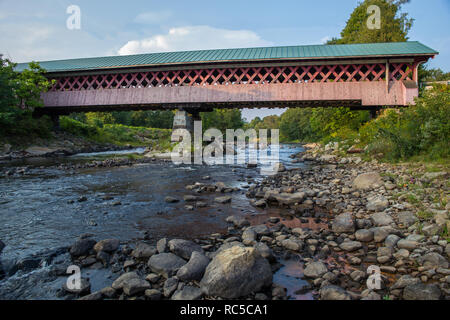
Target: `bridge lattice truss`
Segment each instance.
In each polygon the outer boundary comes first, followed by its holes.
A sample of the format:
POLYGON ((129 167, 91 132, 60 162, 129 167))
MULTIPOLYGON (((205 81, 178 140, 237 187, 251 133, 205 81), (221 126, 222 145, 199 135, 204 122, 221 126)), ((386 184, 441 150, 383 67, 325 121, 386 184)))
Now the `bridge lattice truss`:
MULTIPOLYGON (((327 65, 305 66, 259 67, 216 68, 183 70, 110 73, 91 75, 76 75, 51 78, 56 80, 50 91, 74 91, 108 89, 162 87, 195 86, 226 85, 284 83, 336 82, 386 81, 386 64, 382 63, 368 64, 327 65)), ((389 67, 389 81, 413 80, 413 73, 416 67, 416 63, 391 63, 389 67)))

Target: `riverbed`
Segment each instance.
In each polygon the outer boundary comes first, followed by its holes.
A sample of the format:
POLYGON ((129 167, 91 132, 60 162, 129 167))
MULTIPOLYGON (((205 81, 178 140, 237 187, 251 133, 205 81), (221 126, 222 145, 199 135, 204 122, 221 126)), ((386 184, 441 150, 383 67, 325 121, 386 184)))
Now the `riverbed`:
MULTIPOLYGON (((70 246, 80 234, 93 233, 97 239, 115 238, 125 243, 143 239, 155 241, 163 237, 191 239, 227 230, 226 216, 239 214, 256 217, 277 214, 276 210, 260 209, 253 207, 245 196, 246 188, 263 177, 258 168, 247 168, 246 164, 222 165, 176 165, 170 162, 158 162, 108 168, 94 168, 74 170, 62 170, 55 166, 59 163, 74 163, 114 156, 124 156, 127 151, 85 154, 59 158, 30 159, 0 164, 4 168, 26 166, 27 174, 0 178, 0 211, 1 239, 6 245, 0 258, 7 277, 0 282, 0 298, 33 299, 55 299, 54 293, 41 283, 41 287, 36 288, 39 268, 46 268, 45 263, 33 268, 17 271, 17 264, 36 255, 51 255, 50 264, 56 259, 65 259, 57 249, 70 246), (222 204, 214 202, 215 194, 200 194, 200 198, 208 206, 191 210, 186 207, 182 196, 193 193, 186 190, 186 186, 198 182, 210 184, 221 182, 228 187, 237 189, 231 195, 232 203, 222 204), (168 196, 180 199, 178 203, 168 203, 164 200, 168 196)), ((279 149, 280 161, 288 168, 305 166, 301 163, 293 164, 289 156, 304 150, 298 145, 284 145, 279 149)), ((49 286, 53 288, 60 287, 60 282, 50 282, 49 286)), ((286 283, 286 278, 281 275, 274 278, 286 283)), ((141 150, 132 150, 127 153, 141 153, 141 150)), ((309 298, 309 296, 295 296, 299 298, 309 298)), ((99 270, 90 272, 103 273, 99 270)), ((102 281, 98 286, 105 286, 102 281)))

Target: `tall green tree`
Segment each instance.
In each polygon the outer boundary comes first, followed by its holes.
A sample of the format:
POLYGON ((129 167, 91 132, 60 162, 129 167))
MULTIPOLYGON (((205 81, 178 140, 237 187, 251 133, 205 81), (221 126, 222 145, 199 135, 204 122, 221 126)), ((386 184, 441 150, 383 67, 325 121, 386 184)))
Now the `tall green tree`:
POLYGON ((340 44, 363 43, 396 42, 408 41, 408 33, 413 24, 414 19, 410 18, 407 13, 401 12, 402 6, 411 0, 366 0, 359 3, 357 7, 355 8, 341 33, 340 38, 335 38, 329 41, 328 44, 340 44), (370 15, 367 10, 370 5, 375 5, 379 7, 381 12, 381 23, 379 29, 369 29, 367 22, 370 15))
POLYGON ((21 72, 14 71, 16 64, 8 60, 0 57, 0 132, 3 134, 21 134, 35 130, 40 130, 39 125, 39 121, 32 121, 31 115, 35 108, 43 107, 43 102, 40 97, 41 93, 47 91, 51 83, 44 75, 45 71, 38 63, 31 62, 28 68, 21 72))
POLYGON ((203 112, 200 114, 202 121, 202 127, 204 131, 210 128, 216 128, 220 130, 225 134, 226 129, 237 129, 243 127, 244 123, 240 109, 215 109, 211 112, 203 112))

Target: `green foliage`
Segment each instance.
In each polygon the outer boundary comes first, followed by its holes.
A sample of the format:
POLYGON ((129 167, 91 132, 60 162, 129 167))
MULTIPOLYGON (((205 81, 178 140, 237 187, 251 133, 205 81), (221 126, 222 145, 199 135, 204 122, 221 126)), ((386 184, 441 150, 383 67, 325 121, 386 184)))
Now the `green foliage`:
POLYGON ((341 38, 334 38, 327 43, 330 44, 368 43, 388 42, 401 42, 409 40, 407 35, 413 24, 413 19, 409 18, 407 14, 400 12, 402 5, 409 2, 409 0, 365 0, 359 3, 352 13, 345 27, 341 33, 341 38), (367 21, 369 17, 367 10, 370 5, 377 5, 381 11, 381 24, 380 29, 369 29, 367 25, 367 21))
POLYGON ((383 153, 387 160, 395 160, 408 159, 416 155, 421 154, 428 159, 445 158, 449 158, 450 142, 450 88, 446 85, 441 85, 425 92, 422 97, 416 99, 416 105, 406 108, 398 110, 387 110, 378 118, 368 123, 361 128, 360 133, 361 141, 369 145, 369 152, 376 153, 383 153))
POLYGON ((366 111, 352 111, 348 108, 340 107, 342 108, 305 108, 289 109, 281 115, 280 122, 280 129, 281 135, 285 141, 325 141, 355 138, 359 127, 364 123, 369 120, 369 113, 366 111))
POLYGON ((172 111, 163 111, 158 110, 156 111, 126 111, 104 112, 90 112, 83 114, 72 114, 71 117, 79 121, 99 127, 102 127, 106 124, 120 124, 129 126, 158 128, 165 129, 169 129, 172 127, 174 114, 172 111))
POLYGON ((60 125, 62 129, 75 135, 87 137, 85 138, 101 143, 112 143, 118 145, 124 145, 143 146, 143 145, 165 149, 170 145, 171 130, 166 129, 139 127, 134 127, 118 124, 104 124, 100 127, 94 124, 83 123, 70 117, 64 116, 60 118, 60 125))
POLYGON ((45 70, 40 67, 38 63, 32 62, 29 64, 29 68, 17 73, 14 69, 16 65, 10 61, 0 58, 0 134, 5 136, 12 135, 27 135, 31 136, 36 135, 47 137, 50 131, 49 122, 47 118, 36 120, 32 118, 32 112, 43 105, 40 96, 41 92, 45 92, 49 87, 51 83, 44 77, 45 70))
POLYGON ((210 128, 214 128, 219 129, 222 133, 226 133, 226 129, 235 129, 242 128, 244 124, 242 117, 241 111, 238 109, 215 109, 211 112, 204 112, 200 113, 202 121, 202 127, 203 131, 204 131, 210 128))

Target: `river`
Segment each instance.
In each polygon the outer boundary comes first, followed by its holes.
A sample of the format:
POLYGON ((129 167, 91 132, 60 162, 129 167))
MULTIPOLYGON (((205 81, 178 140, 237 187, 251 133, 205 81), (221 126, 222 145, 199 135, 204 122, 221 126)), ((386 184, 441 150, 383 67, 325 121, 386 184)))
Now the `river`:
MULTIPOLYGON (((60 253, 57 248, 70 246, 80 234, 89 233, 94 234, 96 239, 116 238, 126 243, 145 238, 155 241, 163 237, 192 238, 217 232, 224 232, 228 228, 224 218, 232 214, 253 215, 266 215, 268 211, 252 207, 245 195, 246 189, 252 182, 262 178, 258 168, 248 168, 244 165, 176 165, 169 162, 158 162, 119 167, 66 170, 58 169, 56 165, 61 163, 86 161, 126 153, 126 151, 86 154, 60 158, 30 159, 0 164, 3 168, 28 166, 26 175, 0 178, 0 238, 6 245, 0 258, 7 276, 0 282, 0 298, 31 299, 56 298, 44 289, 36 289, 35 269, 16 272, 15 267, 18 261, 29 259, 36 255, 53 255, 52 262, 60 253), (196 182, 211 183, 219 182, 240 189, 232 193, 232 202, 228 204, 214 204, 214 195, 199 195, 209 206, 192 210, 186 210, 183 196, 190 193, 185 187, 196 182), (181 202, 170 204, 165 202, 165 196, 177 197, 181 202)), ((280 160, 288 168, 304 164, 292 164, 289 156, 304 150, 298 145, 284 145, 279 149, 280 160)), ((131 153, 143 153, 139 148, 131 153)), ((100 282, 99 287, 105 284, 100 282)))

